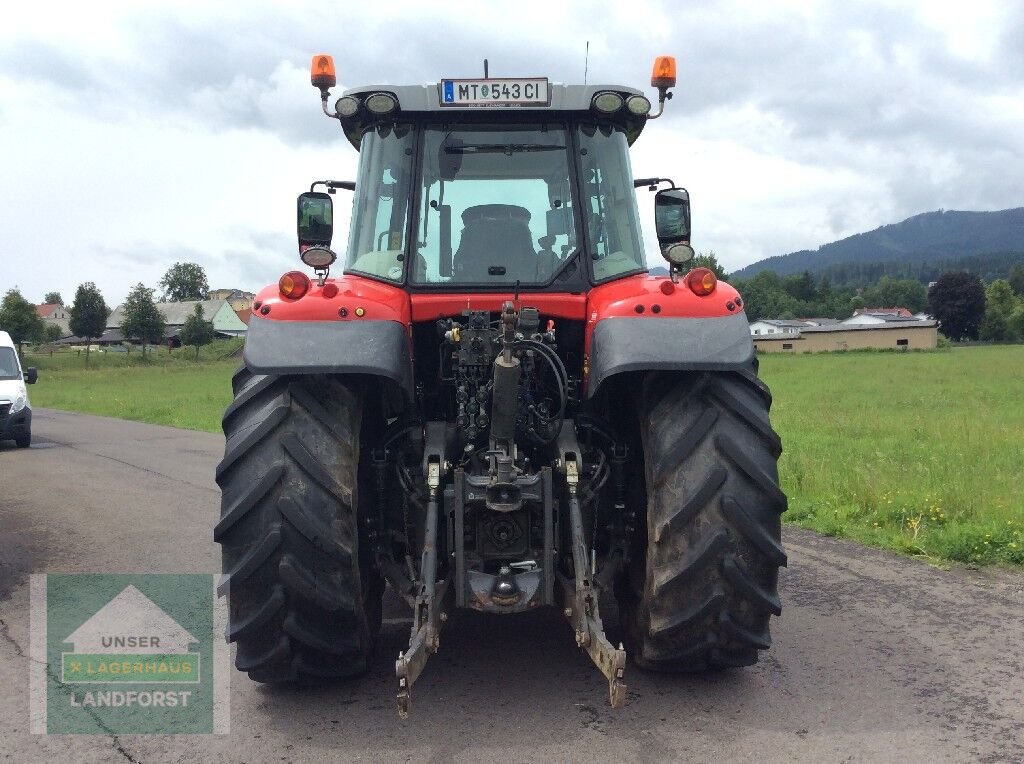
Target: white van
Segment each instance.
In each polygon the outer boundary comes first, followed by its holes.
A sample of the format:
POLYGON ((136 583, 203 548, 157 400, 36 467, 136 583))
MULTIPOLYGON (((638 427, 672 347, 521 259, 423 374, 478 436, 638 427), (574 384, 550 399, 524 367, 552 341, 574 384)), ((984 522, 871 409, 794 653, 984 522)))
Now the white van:
POLYGON ((19 447, 26 448, 31 444, 31 412, 26 385, 35 383, 37 378, 37 369, 29 368, 23 372, 13 341, 7 332, 0 330, 0 440, 14 440, 19 447))

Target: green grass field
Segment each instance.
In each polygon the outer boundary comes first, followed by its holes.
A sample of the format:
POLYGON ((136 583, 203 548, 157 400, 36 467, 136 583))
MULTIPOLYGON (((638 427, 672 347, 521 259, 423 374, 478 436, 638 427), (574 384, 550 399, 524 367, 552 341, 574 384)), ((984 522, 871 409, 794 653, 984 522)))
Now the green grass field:
POLYGON ((819 531, 927 557, 971 563, 1004 562, 1024 566, 1024 443, 1024 346, 964 348, 932 353, 860 353, 762 357, 761 374, 774 393, 772 421, 782 438, 785 450, 779 466, 783 485, 791 500, 787 521, 819 531))
POLYGON ((242 361, 231 354, 241 346, 241 340, 218 341, 201 349, 200 359, 196 362, 193 348, 179 349, 170 354, 164 349, 153 351, 144 362, 139 353, 91 353, 86 369, 84 353, 66 352, 52 356, 27 354, 25 366, 35 365, 39 370, 39 381, 28 390, 33 406, 68 410, 219 433, 221 416, 231 399, 230 376, 242 361))
MULTIPOLYGON (((978 564, 1002 562, 1024 567, 1024 346, 962 348, 932 353, 857 353, 762 357, 761 375, 774 391, 773 422, 785 443, 779 471, 790 503, 787 521, 831 535, 844 536, 938 561, 949 560, 978 564)), ((87 371, 80 356, 28 357, 28 362, 40 368, 40 382, 30 390, 33 405, 85 412, 219 433, 221 414, 231 398, 229 377, 240 360, 225 357, 238 346, 225 343, 203 349, 201 362, 191 360, 193 351, 159 352, 143 365, 137 354, 95 354, 87 371)))

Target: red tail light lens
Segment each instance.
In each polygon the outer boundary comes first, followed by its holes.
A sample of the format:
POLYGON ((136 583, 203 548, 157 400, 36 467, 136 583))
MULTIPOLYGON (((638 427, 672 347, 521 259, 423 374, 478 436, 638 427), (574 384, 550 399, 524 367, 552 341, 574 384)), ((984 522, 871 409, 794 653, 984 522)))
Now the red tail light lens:
POLYGON ((291 299, 298 299, 304 296, 308 292, 310 285, 310 280, 304 273, 297 271, 292 271, 283 275, 279 281, 279 289, 282 296, 291 299))
POLYGON ((717 278, 712 270, 705 268, 697 268, 690 271, 685 278, 686 284, 695 295, 700 296, 706 296, 712 293, 715 289, 717 285, 717 278))

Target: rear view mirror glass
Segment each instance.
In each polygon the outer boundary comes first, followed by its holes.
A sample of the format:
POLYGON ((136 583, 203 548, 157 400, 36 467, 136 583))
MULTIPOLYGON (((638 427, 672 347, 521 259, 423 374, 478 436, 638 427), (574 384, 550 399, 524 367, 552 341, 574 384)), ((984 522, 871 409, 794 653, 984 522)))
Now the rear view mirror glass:
POLYGON ((299 246, 330 245, 333 233, 333 206, 331 197, 327 193, 319 192, 306 192, 299 195, 298 199, 297 222, 297 230, 299 246))
POLYGON ((660 244, 664 245, 679 242, 688 242, 690 237, 690 207, 688 191, 681 188, 674 188, 660 191, 655 196, 655 224, 657 236, 660 244))

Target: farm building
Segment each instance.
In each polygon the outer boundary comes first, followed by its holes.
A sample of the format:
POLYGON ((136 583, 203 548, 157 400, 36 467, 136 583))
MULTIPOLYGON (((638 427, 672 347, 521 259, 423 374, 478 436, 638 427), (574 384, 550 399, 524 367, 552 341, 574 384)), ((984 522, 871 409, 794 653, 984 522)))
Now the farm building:
MULTIPOLYGON (((173 331, 175 337, 188 318, 192 315, 197 304, 201 305, 205 321, 211 322, 216 333, 223 336, 234 336, 246 334, 247 328, 228 301, 221 299, 216 300, 171 302, 155 304, 157 309, 163 316, 166 328, 173 331)), ((120 328, 123 310, 123 306, 119 306, 110 315, 107 322, 107 329, 120 328)))
POLYGON ((809 325, 803 321, 795 320, 773 320, 763 319, 750 323, 750 329, 751 335, 777 335, 782 334, 793 335, 798 334, 802 328, 806 328, 809 325))
POLYGON ((251 309, 255 297, 254 293, 236 289, 216 289, 209 292, 207 296, 209 300, 226 300, 236 312, 242 310, 251 309))
POLYGON ((895 306, 890 308, 859 308, 854 310, 853 318, 864 315, 901 317, 904 318, 909 318, 913 315, 907 308, 899 306, 895 306))
POLYGON ((57 303, 50 303, 35 306, 36 312, 43 320, 46 325, 56 325, 60 327, 62 336, 70 335, 69 321, 70 319, 70 312, 64 305, 57 303))
POLYGON ((911 319, 885 322, 878 324, 850 324, 840 323, 821 326, 809 326, 800 330, 798 334, 781 334, 753 337, 757 352, 788 352, 797 353, 867 349, 934 349, 937 345, 937 325, 936 321, 911 319))
POLYGON ((750 323, 750 332, 752 336, 773 335, 783 334, 788 335, 798 334, 805 328, 818 326, 833 325, 839 323, 838 319, 826 318, 800 318, 792 320, 772 319, 763 319, 750 323))
MULTIPOLYGON (((212 323, 216 336, 223 338, 244 335, 247 330, 246 324, 226 300, 205 300, 162 303, 157 303, 156 308, 163 315, 165 323, 163 344, 175 347, 180 345, 180 332, 186 320, 192 315, 197 304, 202 306, 204 320, 212 323)), ((92 340, 92 344, 104 346, 119 345, 129 341, 120 330, 124 306, 119 306, 108 317, 106 331, 99 337, 92 340)), ((73 345, 86 345, 86 339, 72 336, 61 340, 60 344, 73 345)))

